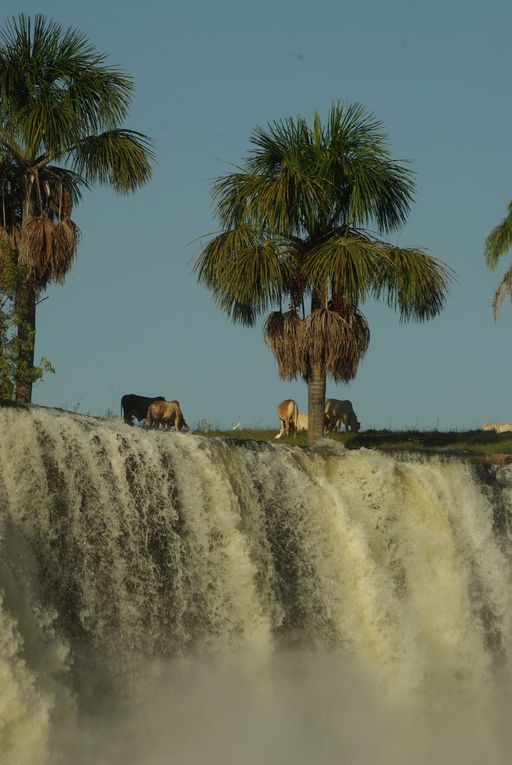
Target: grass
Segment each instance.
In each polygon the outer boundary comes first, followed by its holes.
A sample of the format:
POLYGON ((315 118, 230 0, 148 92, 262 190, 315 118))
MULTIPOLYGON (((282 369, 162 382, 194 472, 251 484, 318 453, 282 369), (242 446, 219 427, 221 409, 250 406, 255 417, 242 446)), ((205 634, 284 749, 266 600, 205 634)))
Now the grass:
MULTIPOLYGON (((456 452, 467 452, 475 454, 489 453, 496 454, 512 454, 512 433, 497 434, 496 432, 479 430, 443 432, 435 430, 429 431, 406 430, 402 431, 378 430, 369 430, 361 433, 343 432, 330 434, 325 437, 341 442, 349 449, 367 448, 405 450, 416 450, 456 452)), ((225 439, 268 441, 277 444, 283 443, 301 446, 307 446, 307 436, 304 432, 296 436, 284 437, 274 441, 277 429, 247 429, 239 430, 205 429, 199 428, 193 432, 210 437, 221 437, 225 439)))

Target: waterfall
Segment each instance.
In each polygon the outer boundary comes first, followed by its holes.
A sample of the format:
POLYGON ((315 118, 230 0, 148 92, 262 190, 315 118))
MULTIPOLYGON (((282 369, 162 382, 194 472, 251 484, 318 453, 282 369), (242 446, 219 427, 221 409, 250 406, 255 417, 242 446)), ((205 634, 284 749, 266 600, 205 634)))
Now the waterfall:
POLYGON ((461 458, 348 450, 328 440, 311 449, 252 442, 226 442, 190 434, 146 432, 115 419, 105 420, 41 408, 0 406, 0 760, 3 765, 123 765, 175 763, 362 763, 504 763, 512 742, 508 721, 512 649, 512 467, 480 468, 461 458))

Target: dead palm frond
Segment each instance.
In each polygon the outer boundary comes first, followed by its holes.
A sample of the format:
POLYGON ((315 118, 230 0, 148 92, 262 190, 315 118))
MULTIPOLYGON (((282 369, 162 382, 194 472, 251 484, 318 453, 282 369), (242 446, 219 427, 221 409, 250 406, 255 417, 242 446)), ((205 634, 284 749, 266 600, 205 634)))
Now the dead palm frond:
POLYGON ((293 309, 285 313, 275 312, 269 315, 264 326, 265 342, 270 348, 277 362, 280 376, 284 379, 292 379, 301 376, 307 379, 311 372, 317 373, 325 368, 336 380, 347 382, 356 375, 358 366, 368 347, 370 338, 369 329, 365 318, 355 307, 342 313, 328 309, 316 309, 305 319, 301 319, 293 309))
POLYGON ((304 376, 307 372, 307 359, 306 355, 307 341, 307 323, 298 316, 295 310, 282 313, 278 311, 271 313, 267 318, 264 325, 264 338, 267 345, 271 350, 278 364, 279 375, 284 379, 293 379, 300 375, 304 376))
POLYGON ((318 374, 324 369, 332 375, 334 379, 344 382, 348 382, 356 375, 359 363, 368 348, 370 337, 368 325, 365 318, 357 308, 351 307, 342 313, 328 309, 320 309, 313 311, 307 320, 307 352, 309 369, 318 374))
POLYGON ((48 218, 38 217, 29 220, 22 230, 20 245, 19 265, 25 267, 28 273, 41 288, 51 282, 62 283, 72 264, 76 252, 79 236, 79 229, 71 220, 56 222, 48 218))

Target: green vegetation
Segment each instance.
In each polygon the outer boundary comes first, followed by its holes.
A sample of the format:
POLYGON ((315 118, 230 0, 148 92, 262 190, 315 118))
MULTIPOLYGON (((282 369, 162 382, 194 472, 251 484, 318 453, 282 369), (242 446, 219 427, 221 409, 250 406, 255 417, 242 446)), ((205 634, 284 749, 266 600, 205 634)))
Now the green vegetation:
POLYGON ((16 264, 15 253, 9 248, 8 243, 4 243, 3 257, 0 257, 0 398, 6 400, 14 400, 17 385, 22 384, 33 383, 42 378, 45 373, 54 371, 49 361, 43 357, 38 366, 24 364, 21 346, 20 334, 29 335, 30 328, 25 327, 20 331, 21 319, 16 315, 14 304, 17 286, 23 277, 21 270, 16 264))
POLYGON ((411 171, 391 158, 382 124, 360 106, 334 104, 324 125, 316 112, 310 127, 302 117, 289 118, 255 130, 250 138, 252 148, 242 170, 217 179, 213 187, 217 215, 223 230, 204 247, 195 265, 198 280, 211 290, 220 308, 234 321, 250 326, 272 306, 278 307, 265 321, 265 339, 278 362, 279 374, 286 380, 301 376, 308 382, 309 444, 314 443, 322 435, 327 374, 344 383, 353 378, 369 343, 369 328, 358 307, 369 297, 380 299, 399 312, 401 319, 422 321, 433 318, 441 312, 452 276, 450 269, 421 250, 398 247, 376 236, 368 227, 372 226, 387 235, 405 223, 412 199, 414 184, 411 171))
MULTIPOLYGON (((329 434, 324 437, 341 442, 349 449, 369 448, 386 450, 391 449, 401 450, 444 451, 448 453, 468 452, 474 454, 490 453, 495 454, 512 454, 512 433, 498 434, 494 432, 477 430, 473 431, 454 431, 450 432, 405 430, 401 431, 379 430, 369 430, 362 433, 342 432, 329 434)), ((247 429, 234 431, 212 430, 197 430, 193 432, 210 437, 219 437, 227 439, 267 441, 276 444, 285 444, 301 446, 307 446, 307 437, 304 433, 275 440, 277 429, 247 429)))
POLYGON ((37 378, 34 362, 34 344, 36 325, 36 306, 48 284, 63 282, 76 254, 80 231, 70 217, 84 189, 95 183, 111 186, 117 192, 128 193, 145 184, 150 179, 152 154, 147 136, 121 127, 132 99, 133 79, 117 68, 105 66, 105 56, 97 52, 79 31, 62 27, 39 14, 33 20, 23 14, 5 23, 0 33, 0 261, 14 259, 17 275, 13 300, 13 313, 18 342, 9 349, 17 354, 17 368, 14 376, 16 401, 31 402, 33 380, 37 378))

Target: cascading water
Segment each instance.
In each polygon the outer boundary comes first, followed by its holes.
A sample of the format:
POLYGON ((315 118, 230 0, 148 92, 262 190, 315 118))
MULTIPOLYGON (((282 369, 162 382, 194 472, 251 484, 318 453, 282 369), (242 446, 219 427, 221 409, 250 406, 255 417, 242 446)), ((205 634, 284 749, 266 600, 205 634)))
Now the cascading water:
POLYGON ((512 468, 488 468, 485 481, 476 467, 461 459, 348 451, 329 441, 312 450, 253 443, 227 443, 190 434, 155 433, 109 421, 38 408, 0 407, 0 762, 4 765, 139 765, 186 764, 337 763, 503 763, 512 740, 508 725, 512 648, 512 566, 509 521, 512 517, 512 468))

